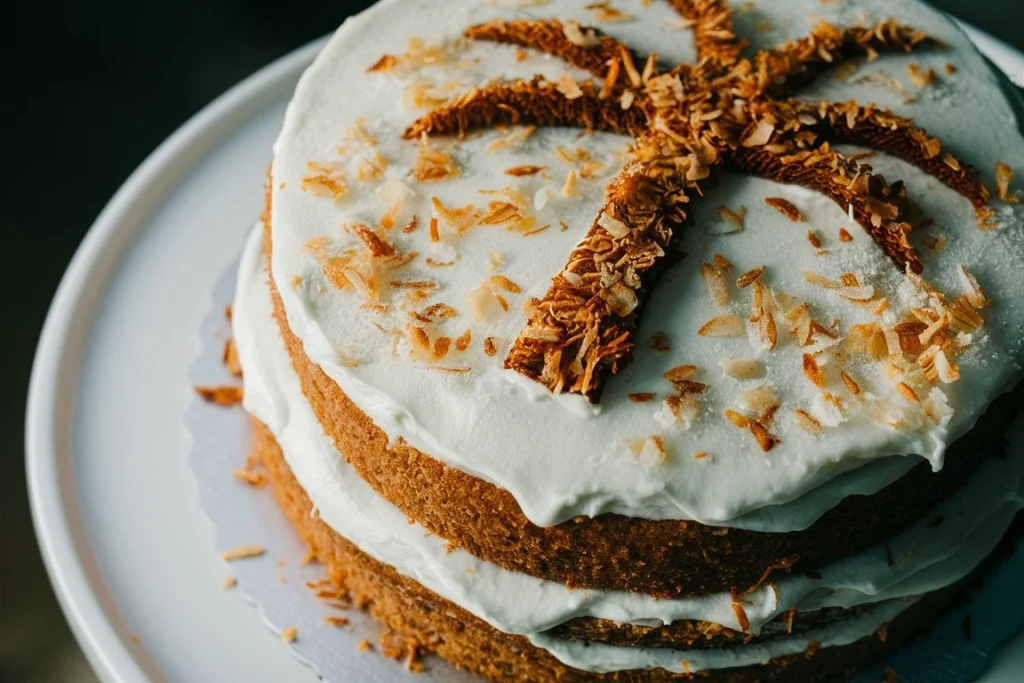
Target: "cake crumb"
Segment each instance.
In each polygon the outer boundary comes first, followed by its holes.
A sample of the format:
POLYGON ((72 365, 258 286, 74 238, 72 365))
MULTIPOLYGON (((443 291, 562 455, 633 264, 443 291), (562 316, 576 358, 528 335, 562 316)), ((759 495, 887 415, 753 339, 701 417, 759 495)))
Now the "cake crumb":
POLYGON ((372 644, 367 640, 363 640, 358 643, 357 648, 361 651, 368 651, 372 650, 372 644))
POLYGON ((291 643, 295 641, 297 637, 297 630, 294 628, 287 628, 282 631, 280 635, 282 639, 285 643, 291 643))
POLYGON ((222 356, 222 362, 226 369, 233 375, 240 378, 242 375, 242 368, 239 359, 235 342, 233 337, 230 337, 226 340, 222 356))
POLYGON ((223 552, 221 558, 226 561, 231 561, 261 556, 265 554, 265 547, 258 545, 245 545, 223 552))
POLYGON ((237 579, 233 575, 228 575, 223 581, 221 586, 225 589, 229 589, 234 588, 237 584, 237 579))
POLYGON ((237 470, 232 473, 234 478, 250 486, 257 488, 263 487, 266 483, 266 478, 264 474, 260 472, 256 472, 247 469, 243 470, 237 470))
POLYGON ((766 197, 764 200, 766 204, 773 208, 794 222, 803 222, 805 218, 801 211, 791 202, 781 197, 766 197))
POLYGON ((231 407, 240 404, 243 398, 243 392, 242 387, 234 386, 196 386, 195 390, 200 397, 206 402, 225 407, 231 407))

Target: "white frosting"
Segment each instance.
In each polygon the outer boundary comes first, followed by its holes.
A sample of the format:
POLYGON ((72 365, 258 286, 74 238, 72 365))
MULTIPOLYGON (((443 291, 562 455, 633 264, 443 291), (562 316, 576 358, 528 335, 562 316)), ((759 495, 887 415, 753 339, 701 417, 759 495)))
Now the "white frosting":
POLYGON ((542 631, 575 617, 586 616, 652 625, 686 619, 712 621, 740 630, 728 593, 689 599, 657 600, 641 594, 568 588, 524 574, 511 572, 459 550, 448 553, 447 542, 408 520, 398 509, 377 494, 339 454, 328 436, 324 435, 303 394, 273 320, 263 264, 262 233, 258 226, 249 237, 241 264, 233 316, 234 334, 245 379, 245 407, 272 430, 292 471, 326 524, 370 555, 505 632, 523 634, 570 666, 596 671, 651 667, 680 670, 682 658, 694 670, 745 665, 805 649, 812 639, 827 645, 845 644, 872 632, 912 602, 912 597, 947 585, 967 575, 994 547, 1024 500, 1024 450, 1004 459, 990 458, 957 495, 935 510, 934 514, 883 545, 822 569, 820 580, 791 576, 777 582, 778 593, 767 585, 744 597, 750 632, 757 634, 765 623, 792 608, 804 611, 832 606, 846 607, 881 601, 881 605, 860 617, 799 637, 785 637, 766 644, 707 651, 676 651, 575 644, 544 635, 542 631), (935 527, 932 523, 940 515, 944 521, 935 527))
MULTIPOLYGON (((848 494, 875 492, 905 473, 917 458, 888 456, 916 452, 940 468, 947 445, 968 431, 993 398, 1020 380, 1024 345, 1024 280, 1018 271, 1024 244, 1023 209, 996 202, 998 230, 980 232, 969 202, 916 169, 892 159, 874 158, 871 163, 890 179, 902 178, 935 226, 914 233, 946 237, 949 247, 937 254, 922 246, 928 280, 945 293, 960 294, 957 267, 963 263, 976 274, 995 302, 960 365, 962 380, 941 387, 955 412, 952 422, 936 424, 901 398, 876 366, 851 366, 866 389, 858 399, 837 384, 831 388, 853 407, 848 418, 816 437, 797 429, 793 409, 805 408, 827 423, 829 409, 800 370, 803 351, 785 331, 775 351, 756 351, 747 340, 698 337, 696 331, 719 312, 708 298, 697 265, 722 252, 735 266, 729 277, 763 264, 767 283, 811 304, 825 323, 836 317, 844 326, 873 319, 869 312, 803 280, 805 269, 837 279, 840 272, 858 272, 891 300, 886 319, 893 323, 912 302, 907 283, 861 228, 830 200, 802 189, 730 174, 695 207, 696 225, 682 237, 686 258, 663 275, 643 316, 634 363, 608 383, 598 413, 568 408, 528 382, 510 382, 501 360, 526 320, 519 305, 543 293, 599 210, 606 182, 616 173, 628 139, 564 129, 538 130, 528 141, 506 151, 486 151, 503 133, 489 130, 460 141, 437 139, 432 144, 453 154, 462 170, 458 179, 418 184, 410 178, 418 144, 400 139, 401 130, 424 112, 403 105, 403 88, 416 79, 461 90, 473 84, 533 75, 589 77, 534 52, 518 63, 510 46, 469 43, 450 60, 415 72, 365 73, 385 52, 401 53, 412 36, 437 44, 455 39, 467 26, 493 18, 526 14, 594 23, 593 15, 574 0, 555 0, 529 9, 511 10, 477 0, 444 2, 386 0, 342 26, 301 80, 287 113, 274 160, 272 273, 280 288, 288 322, 309 355, 392 440, 400 438, 433 457, 511 492, 531 521, 542 526, 605 512, 779 531, 804 528, 848 494), (478 190, 514 186, 529 198, 546 187, 536 223, 555 227, 528 238, 499 227, 477 227, 454 239, 442 221, 442 243, 431 243, 426 229, 388 234, 401 250, 421 253, 395 277, 436 280, 440 287, 427 303, 446 302, 462 314, 437 326, 436 333, 455 338, 470 327, 474 341, 468 352, 451 352, 441 365, 473 368, 467 375, 446 374, 410 358, 404 341, 393 354, 391 338, 378 327, 402 330, 409 321, 401 290, 384 295, 390 314, 369 312, 360 294, 332 286, 305 245, 312 238, 328 236, 337 252, 360 243, 341 226, 352 221, 378 225, 386 206, 376 193, 383 181, 358 181, 356 167, 372 150, 366 143, 344 139, 357 118, 377 141, 391 187, 401 180, 410 191, 397 225, 415 214, 426 224, 433 195, 450 207, 488 204, 478 190), (660 401, 639 405, 626 399, 631 392, 667 392, 664 370, 684 363, 698 365, 708 386, 699 417, 690 429, 665 429, 656 417, 660 401), (782 442, 765 456, 750 435, 720 417, 759 382, 769 383, 784 405, 773 429, 782 442), (491 252, 503 253, 501 273, 524 288, 522 294, 507 294, 511 311, 493 322, 477 323, 469 314, 464 297, 487 277, 491 252), (569 167, 554 154, 556 146, 586 149, 605 166, 577 187, 577 200, 558 193, 569 167), (336 202, 302 190, 311 162, 340 164, 352 188, 336 202), (718 363, 725 356, 755 356, 766 366, 763 380, 742 381, 723 376, 718 363), (670 456, 658 466, 630 454, 625 441, 660 435, 670 456), (876 396, 888 400, 909 426, 896 430, 868 418, 876 396), (785 196, 800 207, 809 223, 793 224, 762 202, 765 196, 785 196), (744 232, 722 235, 718 206, 748 207, 744 232), (502 170, 520 164, 547 164, 552 179, 508 177, 502 170), (658 354, 643 343, 656 330, 669 334, 672 351, 658 354), (819 257, 804 237, 814 228, 832 253, 819 257), (498 355, 486 357, 480 343, 489 334, 498 340, 498 355), (427 256, 456 264, 443 269, 425 266, 427 256), (851 244, 837 241, 841 225, 855 236, 851 244)), ((1000 158, 1024 176, 1024 147, 1012 109, 982 58, 946 18, 914 0, 864 0, 858 3, 762 0, 754 11, 737 11, 738 32, 761 46, 805 34, 819 17, 847 26, 871 18, 897 18, 943 40, 950 48, 884 56, 859 68, 844 84, 826 75, 804 93, 807 98, 875 102, 915 119, 992 184, 994 163, 1000 158), (907 69, 912 62, 939 72, 938 83, 920 91, 908 84, 907 69), (879 84, 883 74, 900 81, 916 102, 879 84), (944 74, 945 62, 956 64, 956 75, 944 74)), ((637 20, 600 26, 642 52, 655 49, 665 63, 693 60, 691 32, 664 23, 677 18, 665 2, 615 1, 637 20)), ((733 289, 734 313, 747 313, 751 291, 733 289)))

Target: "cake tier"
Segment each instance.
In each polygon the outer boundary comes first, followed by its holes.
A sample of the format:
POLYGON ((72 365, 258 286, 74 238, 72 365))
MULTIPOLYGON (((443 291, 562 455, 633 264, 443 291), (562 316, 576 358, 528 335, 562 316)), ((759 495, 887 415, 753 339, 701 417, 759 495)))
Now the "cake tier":
POLYGON ((674 673, 661 669, 636 669, 596 674, 570 667, 522 635, 506 634, 364 553, 321 521, 301 486, 296 481, 268 429, 254 421, 254 455, 265 467, 275 496, 297 532, 327 570, 332 586, 366 610, 417 655, 435 653, 452 664, 498 683, 556 681, 653 683, 662 681, 689 680, 736 683, 778 681, 809 683, 834 681, 898 646, 936 615, 956 594, 959 584, 935 592, 912 604, 889 623, 883 638, 873 632, 846 645, 821 648, 807 646, 804 652, 772 658, 766 663, 714 670, 674 673))
MULTIPOLYGON (((509 492, 442 462, 400 440, 392 441, 307 355, 286 321, 278 289, 271 277, 275 318, 304 393, 324 430, 367 483, 409 517, 452 544, 496 565, 569 586, 640 592, 661 598, 702 595, 734 589, 745 590, 790 572, 805 573, 879 543, 927 513, 959 487, 986 457, 1002 454, 1005 428, 1021 403, 1022 389, 1001 396, 980 419, 976 431, 952 444, 944 468, 936 474, 922 461, 893 483, 870 495, 849 495, 805 529, 780 534, 706 525, 692 521, 635 519, 612 513, 591 517, 580 516, 560 525, 544 527, 531 523, 509 492)), ((857 492, 861 471, 829 483, 848 494, 857 492)), ((265 230, 269 253, 271 230, 265 230)), ((789 507, 804 505, 799 499, 789 507)))
POLYGON ((826 647, 844 645, 876 631, 923 595, 948 586, 966 577, 995 546, 1024 498, 1024 459, 990 458, 960 492, 934 509, 932 516, 874 549, 828 567, 813 576, 787 576, 745 593, 729 592, 692 598, 659 600, 638 593, 573 589, 501 568, 458 549, 409 520, 397 508, 376 493, 339 454, 330 438, 322 434, 282 343, 276 336, 270 297, 261 260, 261 233, 257 228, 250 239, 240 270, 239 292, 234 309, 235 336, 246 380, 246 407, 267 424, 284 448, 284 456, 323 523, 376 559, 504 633, 519 634, 574 668, 598 671, 641 669, 683 670, 682 659, 692 671, 731 668, 804 651, 817 639, 826 647))

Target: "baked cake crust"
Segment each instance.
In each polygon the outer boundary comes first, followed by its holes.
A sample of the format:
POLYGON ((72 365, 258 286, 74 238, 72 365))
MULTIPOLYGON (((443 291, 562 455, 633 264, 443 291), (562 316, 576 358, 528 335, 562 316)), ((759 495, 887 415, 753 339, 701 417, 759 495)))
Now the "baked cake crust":
POLYGON ((849 645, 817 649, 801 654, 778 658, 761 665, 677 675, 660 669, 619 671, 604 674, 585 672, 565 666, 546 651, 536 647, 525 637, 500 632, 458 606, 442 598, 372 558, 332 530, 313 513, 313 505, 290 470, 270 430, 253 418, 253 458, 264 466, 273 494, 300 537, 326 568, 332 587, 366 610, 393 635, 404 640, 406 653, 422 654, 435 653, 457 667, 466 669, 495 683, 532 683, 538 681, 632 683, 659 683, 665 681, 701 680, 710 683, 822 683, 843 677, 885 653, 894 650, 943 609, 958 594, 960 583, 928 595, 903 612, 889 624, 883 637, 870 635, 849 645))

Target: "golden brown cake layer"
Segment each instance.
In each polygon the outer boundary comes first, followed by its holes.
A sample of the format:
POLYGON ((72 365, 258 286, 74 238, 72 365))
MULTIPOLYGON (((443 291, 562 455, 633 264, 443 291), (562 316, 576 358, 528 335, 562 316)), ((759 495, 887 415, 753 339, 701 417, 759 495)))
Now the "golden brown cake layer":
POLYGON ((820 649, 813 652, 776 659, 763 665, 685 675, 656 670, 634 670, 599 675, 567 667, 545 651, 533 646, 526 637, 501 633, 469 613, 368 556, 312 514, 312 504, 290 470, 271 432, 254 418, 254 459, 262 462, 277 501, 301 537, 327 569, 329 579, 335 590, 348 596, 388 628, 391 634, 419 653, 435 653, 448 662, 496 682, 584 681, 626 683, 653 683, 661 681, 700 680, 712 683, 753 683, 757 681, 784 681, 812 683, 836 680, 895 647, 936 614, 956 594, 956 586, 929 595, 897 617, 888 627, 885 640, 873 635, 846 646, 820 649))

